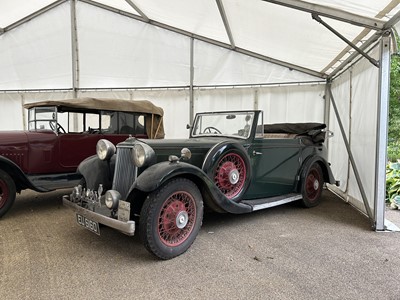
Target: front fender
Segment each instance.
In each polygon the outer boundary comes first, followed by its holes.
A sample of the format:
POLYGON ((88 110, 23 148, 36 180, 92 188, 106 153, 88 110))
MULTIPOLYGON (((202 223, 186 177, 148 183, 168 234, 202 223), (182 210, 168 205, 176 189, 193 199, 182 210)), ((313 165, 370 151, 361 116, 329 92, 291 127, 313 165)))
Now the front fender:
POLYGON ((151 166, 141 173, 138 177, 132 189, 137 189, 143 192, 148 193, 155 190, 171 179, 179 176, 191 179, 194 183, 198 185, 203 194, 208 194, 207 198, 211 203, 210 207, 216 207, 215 210, 237 214, 251 212, 251 206, 244 204, 231 201, 225 197, 210 179, 204 171, 197 167, 184 162, 162 162, 151 166))
POLYGON ((103 184, 103 188, 106 190, 111 189, 112 185, 113 176, 115 167, 115 163, 116 155, 115 155, 108 161, 103 161, 99 159, 97 155, 94 155, 87 158, 79 164, 78 169, 78 173, 82 174, 85 180, 86 186, 89 189, 98 189, 99 184, 103 184))

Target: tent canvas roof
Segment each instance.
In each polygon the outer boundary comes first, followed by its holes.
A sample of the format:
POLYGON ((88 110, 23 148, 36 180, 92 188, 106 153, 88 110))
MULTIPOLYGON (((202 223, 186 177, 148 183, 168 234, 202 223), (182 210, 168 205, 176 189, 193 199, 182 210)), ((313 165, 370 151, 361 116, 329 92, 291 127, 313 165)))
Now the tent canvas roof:
MULTIPOLYGON (((153 0, 149 1, 141 0, 76 0, 95 6, 163 28, 177 32, 245 54, 293 68, 306 73, 324 78, 336 72, 344 62, 355 52, 353 48, 312 18, 310 14, 315 13, 352 43, 362 48, 378 38, 382 31, 395 25, 399 18, 400 0, 366 0, 361 2, 356 0, 310 0, 306 1, 294 0, 210 0, 206 1, 186 0, 153 0)), ((0 4, 0 34, 5 33, 37 16, 67 1, 38 0, 34 1, 12 0, 2 0, 0 4)))

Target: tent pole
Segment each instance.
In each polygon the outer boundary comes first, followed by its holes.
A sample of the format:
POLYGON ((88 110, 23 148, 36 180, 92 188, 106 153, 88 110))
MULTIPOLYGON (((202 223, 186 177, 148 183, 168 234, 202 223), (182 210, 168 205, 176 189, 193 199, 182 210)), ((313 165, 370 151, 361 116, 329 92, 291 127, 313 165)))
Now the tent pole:
POLYGON ((390 79, 390 33, 388 30, 383 36, 380 42, 380 57, 379 80, 379 92, 377 110, 377 123, 376 146, 375 187, 375 192, 374 196, 375 200, 375 216, 376 224, 375 231, 381 231, 385 230, 385 206, 386 184, 386 168, 387 158, 388 124, 389 91, 390 79))
POLYGON ((194 38, 191 38, 190 41, 190 77, 189 96, 190 103, 189 106, 189 123, 191 124, 193 123, 194 115, 194 84, 193 86, 194 78, 194 38))
POLYGON ((71 59, 72 61, 72 85, 73 97, 76 98, 77 96, 77 90, 79 87, 79 59, 78 48, 77 31, 76 10, 76 0, 71 0, 70 4, 71 10, 71 39, 72 55, 71 59))
MULTIPOLYGON (((326 124, 327 128, 327 130, 330 130, 329 126, 330 120, 330 105, 331 101, 330 98, 330 94, 328 90, 330 88, 328 82, 327 82, 325 86, 325 92, 324 101, 325 99, 324 106, 324 123, 326 124)), ((327 138, 325 143, 327 148, 329 148, 329 138, 328 140, 327 138)))
POLYGON ((328 84, 329 97, 336 116, 341 132, 349 157, 355 176, 358 185, 362 198, 367 214, 371 223, 371 226, 374 227, 374 221, 371 209, 369 205, 368 201, 357 167, 353 156, 350 147, 341 119, 333 95, 331 88, 331 83, 328 84))

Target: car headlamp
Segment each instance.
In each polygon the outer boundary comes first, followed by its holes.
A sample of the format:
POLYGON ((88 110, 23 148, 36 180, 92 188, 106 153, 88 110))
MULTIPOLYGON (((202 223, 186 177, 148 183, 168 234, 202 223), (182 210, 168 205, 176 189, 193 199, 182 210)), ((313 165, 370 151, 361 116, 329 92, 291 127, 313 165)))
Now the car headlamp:
POLYGON ((116 151, 116 147, 109 141, 105 139, 100 139, 97 143, 96 147, 96 151, 97 155, 100 160, 108 160, 114 155, 116 151))
POLYGON ((155 153, 153 149, 148 145, 143 143, 138 143, 133 146, 132 151, 132 158, 135 165, 135 166, 140 167, 146 166, 150 164, 155 158, 155 153))
POLYGON ((107 208, 114 210, 118 207, 119 200, 121 199, 121 195, 118 191, 114 190, 108 190, 105 194, 105 204, 107 208))

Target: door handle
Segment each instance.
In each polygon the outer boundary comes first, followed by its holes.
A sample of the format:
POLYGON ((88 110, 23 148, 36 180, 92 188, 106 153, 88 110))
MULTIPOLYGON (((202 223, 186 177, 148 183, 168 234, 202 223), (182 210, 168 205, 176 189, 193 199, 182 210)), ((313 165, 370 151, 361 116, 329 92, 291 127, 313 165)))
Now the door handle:
POLYGON ((256 155, 262 155, 262 152, 258 152, 254 150, 253 149, 253 153, 254 157, 256 155))

